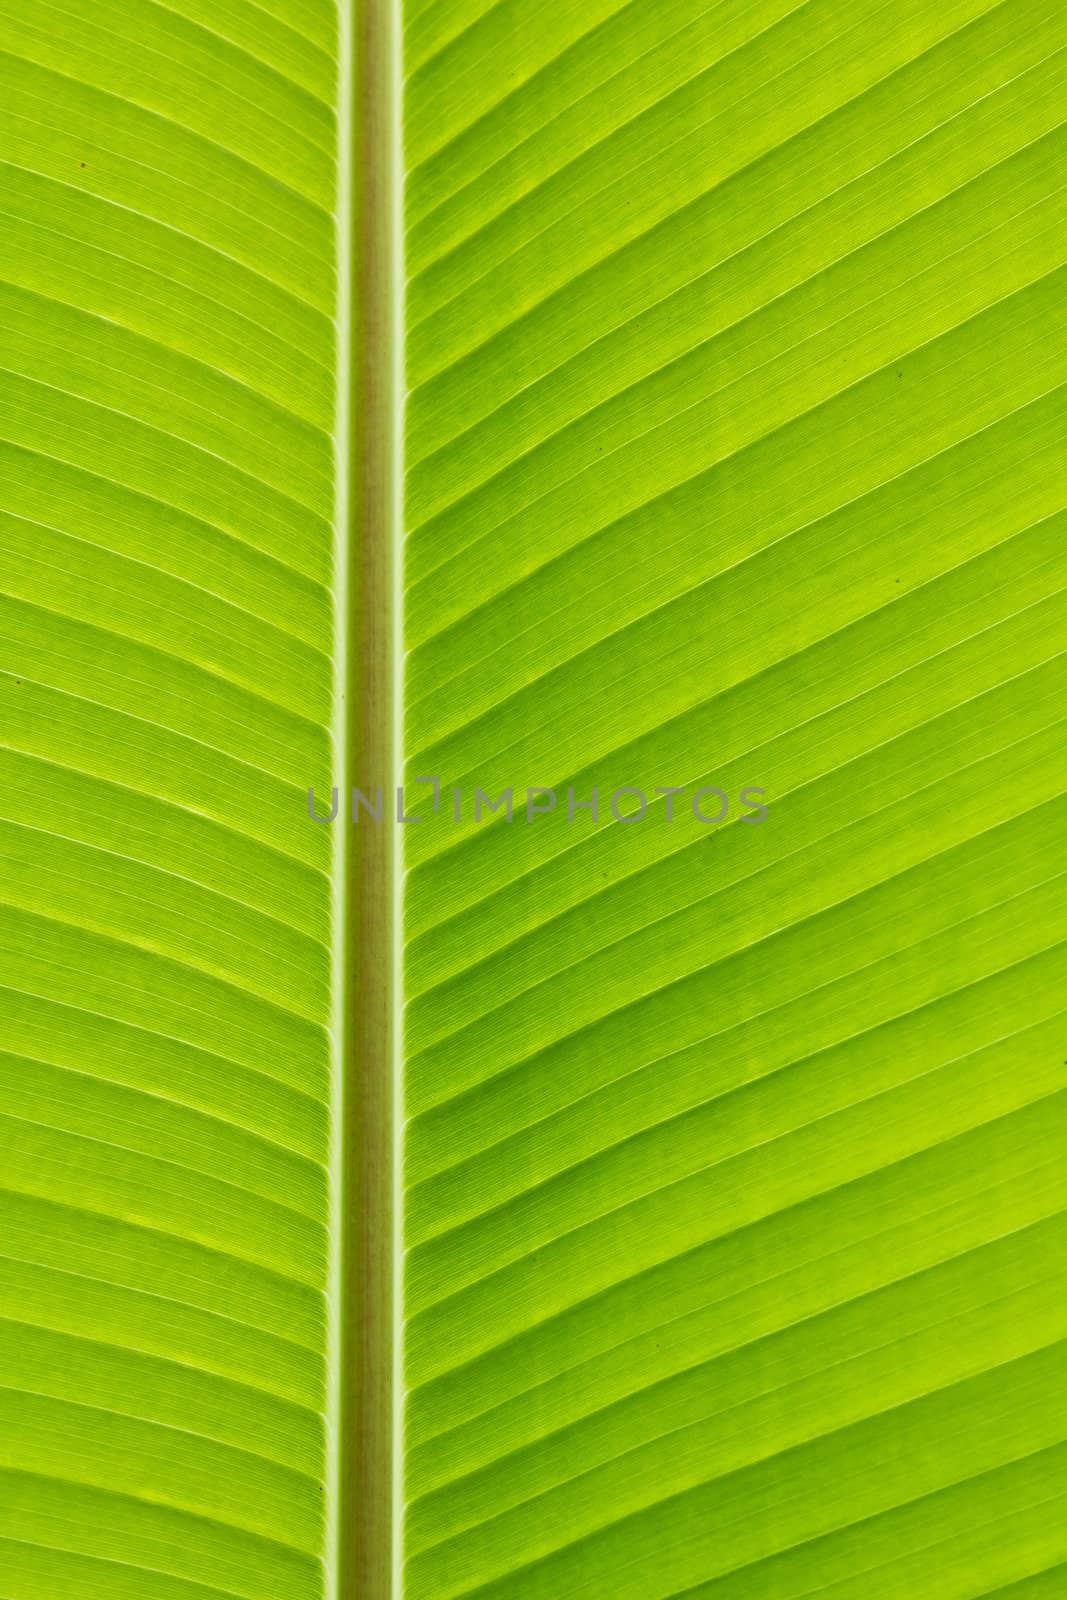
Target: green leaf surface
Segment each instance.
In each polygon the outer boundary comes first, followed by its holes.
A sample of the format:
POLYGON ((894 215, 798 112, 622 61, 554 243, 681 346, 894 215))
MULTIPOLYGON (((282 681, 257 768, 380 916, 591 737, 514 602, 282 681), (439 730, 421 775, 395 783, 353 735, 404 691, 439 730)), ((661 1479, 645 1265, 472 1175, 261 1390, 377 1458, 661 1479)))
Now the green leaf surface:
POLYGON ((1067 15, 1053 0, 196 0, 0 0, 0 1600, 1053 1600, 1067 1593, 1067 909, 1067 665, 1067 141, 1067 15), (385 822, 348 822, 349 785, 385 788, 385 822), (343 791, 332 827, 308 821, 307 789, 343 791), (717 823, 693 813, 699 789, 726 798, 717 823), (391 822, 399 780, 416 826, 391 822), (476 790, 514 807, 476 816, 476 790))

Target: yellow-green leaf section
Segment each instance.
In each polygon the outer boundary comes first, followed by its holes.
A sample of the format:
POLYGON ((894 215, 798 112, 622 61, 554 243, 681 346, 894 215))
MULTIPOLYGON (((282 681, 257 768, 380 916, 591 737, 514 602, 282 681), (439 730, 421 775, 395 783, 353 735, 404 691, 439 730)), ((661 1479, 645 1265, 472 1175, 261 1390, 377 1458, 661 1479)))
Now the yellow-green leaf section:
POLYGON ((1058 1600, 1067 1592, 1067 916, 1064 894, 1067 272, 1067 15, 1055 0, 139 0, 0 0, 0 1597, 27 1600, 1058 1600), (350 785, 385 788, 384 821, 348 822, 350 785), (513 788, 515 813, 474 814, 474 795, 513 788), (698 789, 728 798, 718 824, 693 815, 698 789), (418 826, 390 821, 399 777, 418 826), (527 821, 527 789, 556 795, 527 821))

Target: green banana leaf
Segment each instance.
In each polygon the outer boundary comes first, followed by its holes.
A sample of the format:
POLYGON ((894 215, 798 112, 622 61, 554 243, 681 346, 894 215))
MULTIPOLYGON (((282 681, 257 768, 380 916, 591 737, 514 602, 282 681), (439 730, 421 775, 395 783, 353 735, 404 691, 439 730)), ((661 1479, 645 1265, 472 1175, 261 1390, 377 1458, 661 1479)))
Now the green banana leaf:
POLYGON ((1067 11, 1053 0, 0 0, 0 1598, 26 1600, 1055 1600, 1067 1593, 1067 910, 1065 906, 1067 11))

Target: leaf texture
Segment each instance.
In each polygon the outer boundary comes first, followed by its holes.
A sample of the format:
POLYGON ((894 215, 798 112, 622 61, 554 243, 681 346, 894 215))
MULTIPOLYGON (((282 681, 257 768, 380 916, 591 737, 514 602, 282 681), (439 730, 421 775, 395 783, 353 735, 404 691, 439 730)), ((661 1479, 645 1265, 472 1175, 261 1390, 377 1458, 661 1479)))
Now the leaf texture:
POLYGON ((132 1600, 309 1599, 323 1594, 330 1105, 330 840, 307 822, 304 789, 332 767, 337 25, 329 0, 176 0, 17 0, 0 8, 0 452, 2 463, 0 678, 0 1044, 0 1591, 7 1600, 126 1596, 132 1600))
POLYGON ((1064 562, 1064 15, 1049 3, 693 3, 534 7, 504 4, 413 8, 406 41, 406 749, 408 778, 439 777, 443 813, 405 831, 406 1595, 418 1600, 675 1600, 898 1600, 1063 1591, 1064 1291, 1064 562), (516 819, 473 817, 474 786, 515 789, 516 819), (721 825, 696 822, 689 799, 703 785, 730 797, 721 825), (624 785, 649 799, 643 818, 615 821, 608 798, 624 785), (556 809, 526 822, 526 787, 554 789, 556 809), (758 827, 739 795, 761 788, 769 811, 758 827))
POLYGON ((1064 453, 1067 18, 1051 0, 408 0, 0 0, 0 1597, 10 1600, 899 1600, 1050 1600, 1067 1592, 1067 1274, 1064 907, 1067 501, 1064 453), (354 948, 349 848, 386 863, 397 839, 396 1233, 370 1242, 396 1283, 397 1451, 395 1570, 351 1580, 353 1433, 341 1364, 379 1286, 361 1281, 347 1337, 344 1237, 361 1223, 343 1150, 359 1023, 345 1014, 351 970, 394 953, 354 948), (413 826, 308 822, 306 789, 390 781, 360 767, 345 664, 379 634, 396 658, 401 770, 413 826), (351 232, 352 172, 386 144, 399 258, 393 292, 402 408, 384 385, 349 439, 350 375, 367 356, 351 302, 385 238, 351 232), (399 593, 392 615, 349 616, 347 569, 384 531, 348 513, 367 438, 396 439, 399 593), (382 50, 393 25, 398 126, 378 126, 351 87, 360 49, 382 50), (475 820, 475 789, 515 805, 475 820))

